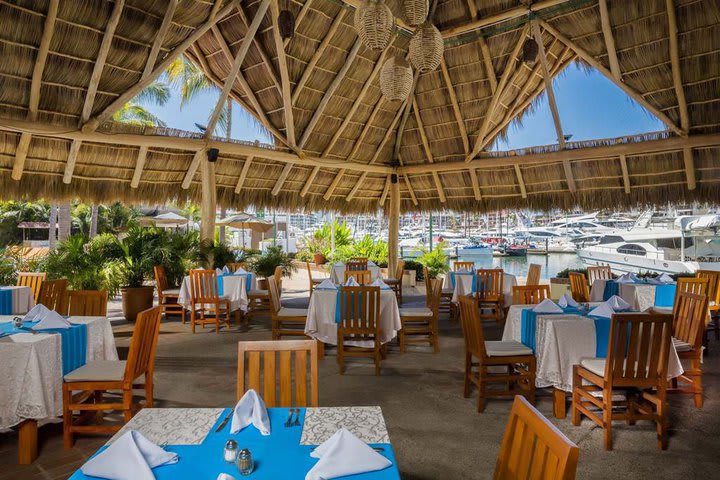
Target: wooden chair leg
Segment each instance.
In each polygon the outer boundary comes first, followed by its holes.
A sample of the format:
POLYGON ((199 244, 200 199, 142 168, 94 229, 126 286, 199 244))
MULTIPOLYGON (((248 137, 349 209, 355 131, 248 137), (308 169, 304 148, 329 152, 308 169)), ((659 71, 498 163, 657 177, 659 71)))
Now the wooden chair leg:
POLYGON ((697 409, 701 409, 703 406, 703 399, 702 376, 700 363, 700 359, 693 359, 691 362, 691 371, 689 377, 692 382, 692 387, 694 394, 694 402, 697 409))
POLYGON ((194 305, 190 313, 191 333, 195 333, 196 313, 194 305))
POLYGON ((381 372, 381 363, 382 357, 380 347, 376 345, 374 354, 375 370, 375 376, 379 376, 381 372))
POLYGON ((578 371, 579 366, 574 364, 573 369, 573 384, 572 399, 571 410, 572 424, 575 426, 579 426, 581 423, 581 415, 577 407, 581 400, 581 398, 577 390, 582 387, 582 381, 578 371))
POLYGON ((487 378, 487 367, 483 365, 478 366, 479 372, 479 384, 478 393, 477 408, 477 412, 480 413, 484 412, 486 404, 486 400, 485 395, 486 385, 484 380, 487 378))
POLYGON ((186 322, 186 311, 184 307, 182 307, 181 310, 181 319, 183 326, 186 322))
POLYGON ((146 395, 145 406, 147 408, 153 408, 154 404, 154 389, 153 380, 151 375, 147 375, 145 379, 145 397, 146 395))
POLYGON ((128 422, 132 419, 133 415, 132 409, 133 401, 133 394, 132 389, 128 390, 123 390, 123 415, 124 423, 128 422))
POLYGON ((405 331, 406 330, 402 329, 398 332, 399 338, 399 343, 400 353, 403 354, 406 352, 406 346, 405 342, 406 340, 405 335, 405 331))
POLYGON ((464 392, 463 394, 464 398, 468 398, 470 395, 470 378, 472 366, 472 357, 470 353, 466 353, 465 358, 465 363, 464 386, 464 392))
POLYGON ((603 417, 604 439, 604 446, 607 451, 612 450, 612 391, 608 389, 603 391, 603 417))
POLYGON ((658 439, 658 445, 661 450, 666 450, 668 445, 667 424, 667 414, 665 400, 661 400, 658 404, 657 409, 657 414, 658 418, 656 421, 656 427, 658 439))
POLYGON ((68 449, 72 448, 74 442, 73 439, 73 435, 71 430, 72 424, 72 411, 70 411, 69 406, 72 400, 72 392, 67 384, 63 384, 63 436, 64 448, 68 449))

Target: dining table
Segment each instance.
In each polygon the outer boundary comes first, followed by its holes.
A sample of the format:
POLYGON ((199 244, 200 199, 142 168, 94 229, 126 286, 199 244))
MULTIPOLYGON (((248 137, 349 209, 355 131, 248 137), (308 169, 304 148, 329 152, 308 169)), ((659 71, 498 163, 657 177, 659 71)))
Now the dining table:
POLYGON ((20 329, 13 325, 13 316, 0 316, 0 362, 3 372, 3 384, 0 390, 0 429, 15 427, 19 429, 19 464, 30 464, 37 457, 37 425, 39 421, 62 416, 62 384, 64 375, 88 362, 98 360, 119 360, 110 321, 105 317, 91 317, 71 316, 67 318, 71 328, 47 330, 35 332, 30 329, 35 322, 24 322, 20 329))
MULTIPOLYGON (((459 271, 457 272, 447 272, 445 276, 444 287, 451 287, 453 290, 453 295, 451 300, 454 304, 459 302, 458 298, 471 293, 475 293, 476 279, 474 271, 459 271)), ((513 287, 518 285, 517 276, 507 273, 503 273, 503 292, 504 308, 508 308, 512 304, 513 294, 513 287)))
POLYGON ((644 311, 651 307, 655 307, 668 308, 673 306, 676 289, 676 283, 654 283, 646 281, 620 282, 615 280, 599 279, 595 279, 591 287, 590 296, 590 302, 600 302, 605 301, 614 295, 618 295, 629 304, 635 311, 644 311))
MULTIPOLYGON (((310 299, 305 330, 305 334, 325 344, 337 345, 337 327, 340 320, 338 309, 341 286, 330 288, 316 287, 310 299)), ((380 316, 378 321, 379 339, 382 344, 389 342, 397 337, 398 332, 402 327, 397 299, 391 288, 387 286, 380 288, 380 316)), ((373 341, 355 341, 347 340, 343 343, 349 346, 353 346, 369 348, 373 347, 373 341)))
MULTIPOLYGON (((231 311, 240 310, 244 312, 248 309, 248 295, 251 290, 256 289, 256 276, 252 273, 246 272, 232 273, 217 275, 218 285, 218 296, 229 298, 231 305, 231 311)), ((180 287, 177 303, 190 310, 192 306, 192 291, 191 287, 190 276, 185 276, 180 287)))
POLYGON ((34 294, 31 288, 27 286, 2 286, 0 289, 0 315, 23 315, 35 306, 34 294))
MULTIPOLYGON (((236 441, 239 449, 249 449, 256 467, 249 477, 258 480, 302 480, 318 460, 309 455, 316 446, 326 441, 341 428, 345 428, 390 461, 392 465, 382 470, 338 478, 357 480, 399 480, 400 476, 391 442, 380 406, 352 406, 348 407, 317 407, 299 408, 295 414, 298 421, 287 427, 286 422, 291 413, 289 408, 267 408, 270 424, 270 435, 263 435, 252 425, 230 434, 231 422, 225 421, 232 412, 231 408, 157 408, 141 410, 95 454, 100 453, 128 431, 137 431, 155 444, 163 446, 166 451, 178 454, 178 462, 153 468, 152 472, 157 480, 193 480, 200 479, 215 480, 222 474, 241 479, 237 466, 223 459, 223 448, 228 440, 236 441)), ((73 473, 69 480, 88 480, 96 478, 85 475, 80 469, 73 473)))
MULTIPOLYGON (((342 284, 344 281, 345 263, 341 262, 336 262, 331 266, 330 273, 330 278, 334 284, 342 284)), ((370 272, 371 278, 371 282, 381 278, 381 270, 373 261, 368 261, 368 269, 370 272)))

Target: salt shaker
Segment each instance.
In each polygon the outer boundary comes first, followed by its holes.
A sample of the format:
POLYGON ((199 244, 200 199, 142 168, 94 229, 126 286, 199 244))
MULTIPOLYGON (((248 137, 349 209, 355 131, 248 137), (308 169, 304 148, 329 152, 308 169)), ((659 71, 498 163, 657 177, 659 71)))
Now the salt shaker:
POLYGON ((250 475, 253 471, 254 467, 254 463, 252 455, 249 449, 243 449, 238 453, 236 464, 239 471, 241 475, 245 476, 250 475))
POLYGON ((223 457, 225 462, 231 463, 235 463, 237 456, 238 449, 238 445, 236 441, 232 440, 228 440, 225 445, 223 453, 223 457))

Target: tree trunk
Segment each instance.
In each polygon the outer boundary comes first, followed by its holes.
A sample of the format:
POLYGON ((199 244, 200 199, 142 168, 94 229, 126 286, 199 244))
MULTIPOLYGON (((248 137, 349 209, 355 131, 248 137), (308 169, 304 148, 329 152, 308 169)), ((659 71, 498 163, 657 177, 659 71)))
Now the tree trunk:
POLYGON ((55 247, 57 239, 57 215, 58 213, 57 204, 53 202, 50 206, 49 225, 49 239, 48 244, 50 249, 53 249, 55 247))
POLYGON ((59 205, 58 212, 58 241, 61 242, 69 238, 71 234, 71 220, 70 207, 71 209, 70 203, 59 205))
POLYGON ((99 207, 94 203, 91 208, 91 215, 89 231, 89 238, 93 238, 97 235, 98 219, 99 207))

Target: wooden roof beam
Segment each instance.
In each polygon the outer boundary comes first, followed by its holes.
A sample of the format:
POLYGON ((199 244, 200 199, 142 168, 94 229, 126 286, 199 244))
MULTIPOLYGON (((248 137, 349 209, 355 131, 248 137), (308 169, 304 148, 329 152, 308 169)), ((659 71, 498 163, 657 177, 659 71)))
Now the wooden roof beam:
POLYGON ((671 67, 674 87, 678 103, 679 114, 681 127, 684 132, 689 132, 690 124, 688 109, 683 87, 681 73, 681 67, 679 53, 677 19, 673 0, 666 0, 666 4, 668 19, 668 28, 670 49, 671 67))
POLYGON ((200 163, 205 153, 204 149, 195 152, 192 160, 181 185, 181 189, 188 190, 199 167, 200 163))
POLYGON ((599 4, 601 23, 604 40, 606 47, 611 73, 617 82, 622 82, 622 76, 617 55, 614 38, 610 21, 607 0, 599 0, 599 4))
POLYGON ((139 149, 138 155, 136 160, 136 164, 133 176, 130 185, 132 189, 138 188, 146 161, 148 150, 148 146, 141 146, 139 149))
POLYGON ((365 180, 367 176, 367 172, 363 172, 358 180, 345 199, 349 203, 354 197, 361 186, 362 184, 365 180))
POLYGON ((631 186, 629 174, 626 159, 626 155, 622 154, 618 156, 619 158, 623 179, 624 191, 627 195, 631 193, 631 186))
POLYGON ((277 196, 280 192, 286 180, 294 165, 294 164, 288 162, 285 166, 276 182, 276 183, 271 192, 272 196, 277 196))
POLYGON ((333 194, 343 177, 345 172, 345 168, 341 168, 338 172, 330 185, 323 196, 323 199, 327 201, 331 198, 333 194))
POLYGON ((413 104, 414 94, 419 78, 419 73, 415 72, 411 89, 408 98, 403 102, 404 109, 398 129, 392 159, 398 159, 400 150, 402 139, 407 121, 413 104))
POLYGON ((345 62, 325 92, 318 106, 305 129, 298 145, 300 149, 305 146, 311 135, 313 130, 317 124, 335 92, 342 82, 346 74, 352 65, 362 45, 362 41, 358 37, 345 60, 345 62))
POLYGON ((488 80, 490 84, 492 94, 496 92, 498 86, 498 82, 494 67, 492 63, 492 56, 486 41, 484 37, 479 37, 478 41, 480 46, 481 54, 482 59, 488 80))
MULTIPOLYGON (((429 163, 434 163, 433 157, 430 148, 429 143, 422 120, 420 115, 415 96, 413 94, 412 99, 413 112, 415 112, 415 116, 423 147, 426 156, 429 163)), ((433 172, 433 178, 441 203, 445 203, 446 198, 439 176, 436 172, 433 172)))
MULTIPOLYGON (((296 30, 300 24, 307 14, 312 4, 312 0, 306 0, 295 19, 295 26, 296 30)), ((284 40, 284 44, 286 47, 292 38, 285 38, 284 40)))
POLYGON ((404 181, 412 202, 413 202, 414 207, 418 205, 418 201, 417 199, 413 188, 408 175, 403 175, 404 181))
MULTIPOLYGON (((469 140, 463 118, 459 106, 454 88, 445 60, 443 55, 440 66, 442 74, 451 102, 454 114, 463 143, 464 152, 467 156, 469 152, 469 140)), ((474 0, 470 1, 474 4, 474 0)))
POLYGON ((688 190, 695 190, 697 185, 696 178, 696 172, 694 164, 694 160, 693 156, 692 147, 686 145, 683 149, 683 157, 686 176, 688 190))
POLYGON ((212 11, 208 19, 172 50, 160 63, 156 65, 152 73, 145 78, 139 81, 119 96, 110 104, 98 114, 88 120, 82 127, 83 131, 87 132, 91 132, 95 130, 118 110, 131 100, 142 90, 146 87, 163 72, 166 70, 170 63, 192 45, 214 25, 234 9, 241 0, 230 0, 230 2, 212 17, 212 11))
POLYGON ((285 129, 288 141, 291 147, 296 146, 294 119, 292 101, 292 95, 290 79, 284 43, 281 37, 278 22, 279 11, 278 0, 271 0, 271 13, 273 24, 273 34, 279 66, 282 89, 283 110, 285 122, 285 129))
POLYGON ((241 191, 253 160, 254 156, 248 156, 244 163, 234 191, 235 194, 239 194, 241 191))
POLYGON ((378 100, 373 109, 370 115, 363 125, 363 129, 361 130, 360 134, 354 144, 349 155, 347 156, 347 160, 349 161, 354 158, 357 152, 361 146, 365 136, 371 127, 374 120, 381 108, 385 101, 383 96, 381 95, 378 100))
POLYGON ((628 95, 663 122, 667 127, 678 135, 686 137, 688 133, 673 123, 666 115, 657 108, 651 104, 639 93, 625 83, 616 81, 611 72, 586 51, 551 25, 543 20, 538 20, 544 29, 574 51, 577 55, 614 83, 628 95))
POLYGON ((77 160, 77 157, 82 144, 82 140, 75 139, 71 144, 69 152, 63 177, 63 183, 67 184, 71 183, 72 178, 77 160))
POLYGON ((381 194, 380 198, 378 202, 379 206, 381 207, 383 206, 385 202, 390 188, 391 178, 391 174, 387 174, 384 188, 381 194))
MULTIPOLYGON (((261 57, 262 61, 278 91, 282 92, 282 87, 272 63, 271 59, 267 53, 262 43, 257 38, 257 36, 253 36, 253 43, 261 57)), ((238 4, 237 11, 243 23, 249 28, 251 23, 248 18, 241 4, 238 4)))
POLYGON ((519 165, 515 164, 514 167, 517 179, 518 184, 521 194, 522 198, 525 199, 527 198, 527 193, 526 188, 522 174, 522 172, 519 165))
POLYGON ((179 0, 169 0, 162 23, 157 31, 141 77, 143 79, 149 76, 152 72, 154 66, 159 54, 164 40, 171 26, 173 17, 179 0))
POLYGON ((479 201, 482 200, 481 191, 479 185, 476 169, 470 167, 469 172, 475 200, 479 201))
POLYGON ((319 166, 315 166, 311 172, 305 184, 302 189, 301 188, 300 195, 301 197, 305 197, 309 190, 316 177, 319 172, 320 168, 319 166))

